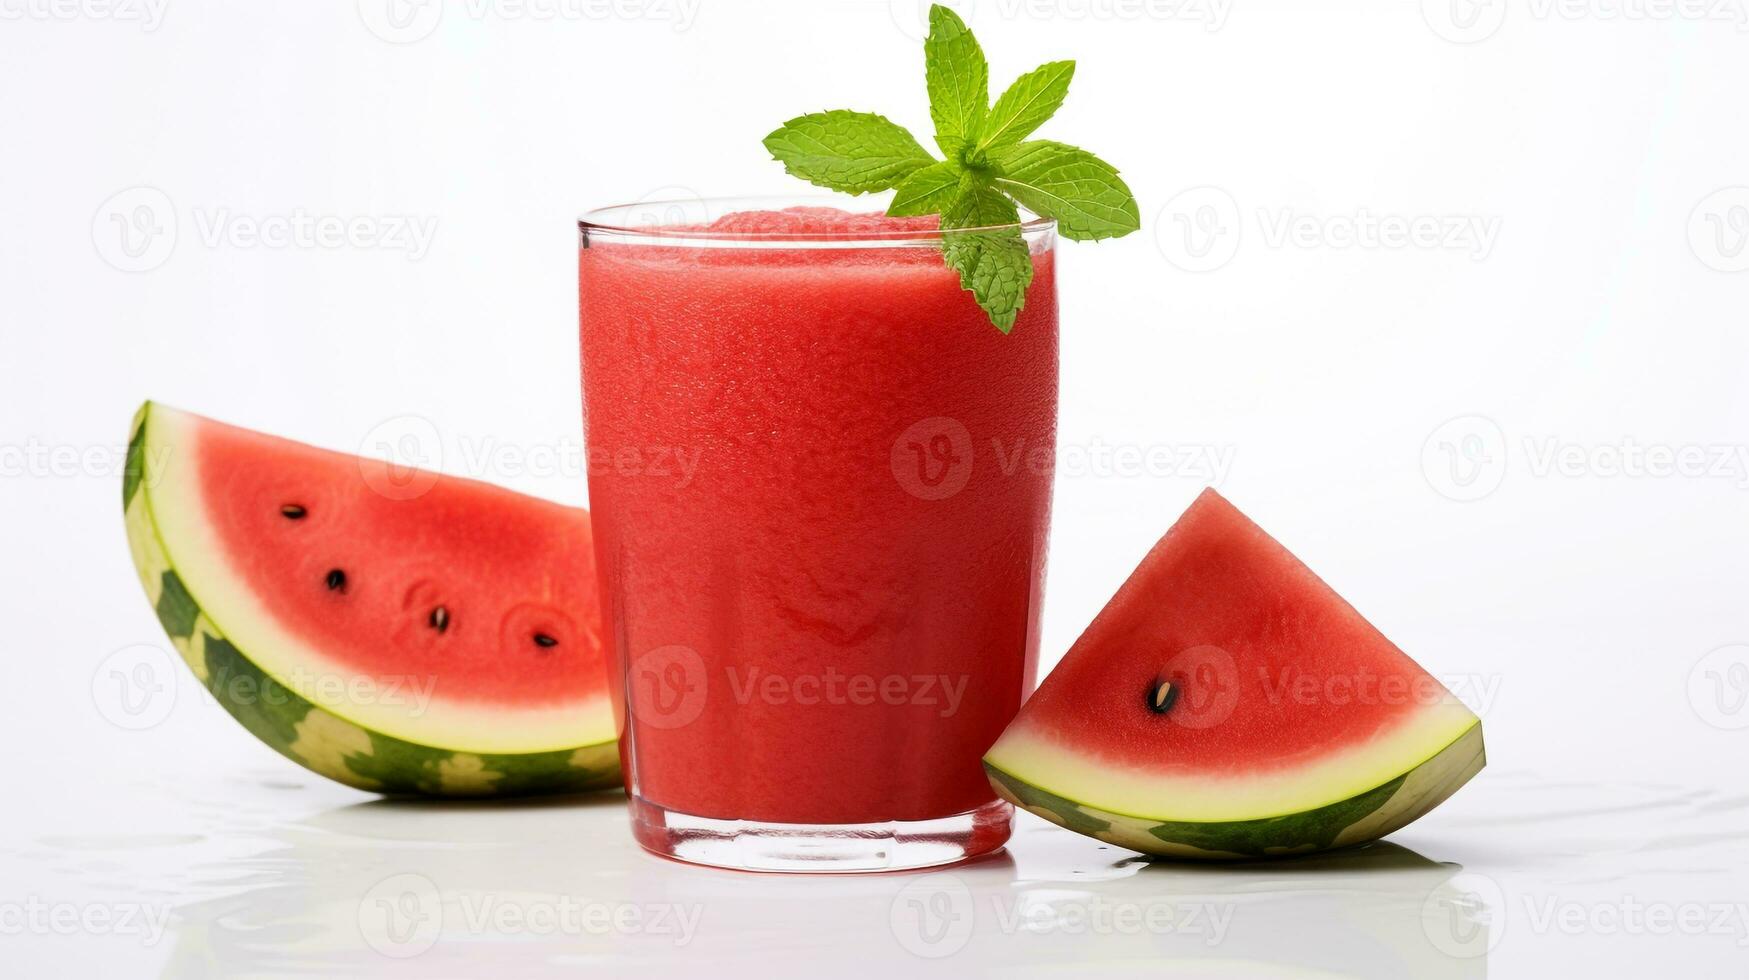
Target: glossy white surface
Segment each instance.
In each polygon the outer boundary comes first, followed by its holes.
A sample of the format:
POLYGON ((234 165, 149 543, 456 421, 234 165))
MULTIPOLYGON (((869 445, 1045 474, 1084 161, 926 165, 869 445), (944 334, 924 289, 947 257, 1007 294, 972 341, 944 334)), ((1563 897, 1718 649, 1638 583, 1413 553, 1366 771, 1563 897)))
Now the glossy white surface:
POLYGON ((1009 849, 989 859, 928 874, 810 877, 722 872, 673 863, 638 851, 626 830, 622 797, 506 804, 429 804, 380 801, 273 764, 220 769, 188 765, 138 773, 113 788, 71 785, 50 804, 9 805, 0 857, 9 894, 35 897, 41 928, 9 929, 0 942, 11 975, 292 976, 833 975, 1132 976, 1446 978, 1581 976, 1737 977, 1749 961, 1749 797, 1651 781, 1582 782, 1493 769, 1446 807, 1388 843, 1320 858, 1233 866, 1152 864, 1025 816, 1009 849), (55 926, 64 909, 75 909, 87 927, 55 926))

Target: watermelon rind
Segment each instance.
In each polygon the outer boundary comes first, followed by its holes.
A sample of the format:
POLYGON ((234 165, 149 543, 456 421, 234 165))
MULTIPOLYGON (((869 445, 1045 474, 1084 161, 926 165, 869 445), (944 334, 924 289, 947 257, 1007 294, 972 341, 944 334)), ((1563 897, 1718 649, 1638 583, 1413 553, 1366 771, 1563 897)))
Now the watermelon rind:
POLYGON ((1373 841, 1404 827, 1445 800, 1484 767, 1486 754, 1479 720, 1426 761, 1363 792, 1317 807, 1244 819, 1192 821, 1108 809, 1093 802, 1064 797, 985 760, 986 773, 998 795, 1024 809, 1072 831, 1141 853, 1180 859, 1258 859, 1311 853, 1373 841))
POLYGON ((617 742, 610 733, 591 732, 585 744, 529 751, 472 751, 393 736, 310 700, 230 638, 185 579, 162 531, 156 494, 162 483, 160 469, 184 447, 157 444, 157 428, 168 418, 172 428, 184 414, 147 401, 133 418, 124 472, 123 499, 128 545, 147 597, 176 650, 217 702, 252 734, 285 757, 321 775, 359 789, 387 794, 481 797, 583 791, 621 785, 617 742))

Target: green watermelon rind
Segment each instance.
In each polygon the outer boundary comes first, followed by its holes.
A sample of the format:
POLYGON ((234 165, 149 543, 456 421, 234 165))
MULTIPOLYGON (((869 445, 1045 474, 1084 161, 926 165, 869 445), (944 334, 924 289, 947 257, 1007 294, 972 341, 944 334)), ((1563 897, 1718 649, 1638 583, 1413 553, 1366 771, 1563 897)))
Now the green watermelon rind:
POLYGON ((134 417, 124 470, 123 499, 129 548, 149 600, 169 638, 191 670, 224 709, 246 729, 283 756, 319 774, 358 789, 393 795, 456 796, 509 796, 589 791, 622 784, 616 740, 572 748, 517 754, 468 753, 414 743, 362 727, 303 698, 266 672, 231 642, 179 577, 154 521, 146 467, 147 427, 153 405, 148 401, 134 417))
POLYGON ((993 787, 1002 798, 1066 829, 1122 847, 1162 857, 1198 859, 1256 859, 1312 853, 1374 841, 1403 827, 1443 802, 1483 767, 1486 755, 1479 721, 1443 749, 1413 769, 1364 792, 1330 804, 1304 811, 1252 820, 1198 822, 1176 821, 1115 812, 1061 796, 985 762, 984 767, 993 787))

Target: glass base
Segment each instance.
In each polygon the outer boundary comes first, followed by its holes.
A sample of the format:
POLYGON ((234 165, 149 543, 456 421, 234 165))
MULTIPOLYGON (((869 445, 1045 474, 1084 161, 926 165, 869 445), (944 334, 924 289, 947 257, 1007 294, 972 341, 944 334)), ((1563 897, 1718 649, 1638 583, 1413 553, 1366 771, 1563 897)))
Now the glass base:
POLYGON ((825 825, 776 823, 700 817, 665 808, 633 795, 630 804, 634 835, 641 846, 658 855, 701 865, 748 871, 802 873, 863 873, 901 871, 951 864, 1001 848, 1010 836, 1014 807, 1001 799, 971 811, 931 820, 825 825))

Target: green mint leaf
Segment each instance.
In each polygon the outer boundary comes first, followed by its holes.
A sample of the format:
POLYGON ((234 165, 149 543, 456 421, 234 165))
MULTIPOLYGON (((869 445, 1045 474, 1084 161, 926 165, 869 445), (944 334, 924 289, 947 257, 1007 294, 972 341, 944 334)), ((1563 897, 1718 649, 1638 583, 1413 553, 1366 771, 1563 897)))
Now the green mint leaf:
POLYGON ((1033 132, 1056 112, 1066 97, 1075 66, 1073 61, 1049 62, 1020 77, 998 98, 985 117, 978 139, 978 146, 989 153, 1015 145, 1033 132))
POLYGON ((808 114, 790 120, 763 139, 766 149, 793 175, 829 189, 858 194, 892 188, 915 171, 935 161, 904 128, 879 115, 842 110, 808 114))
POLYGON ((1015 204, 1004 195, 973 179, 962 184, 959 194, 942 214, 943 248, 946 264, 959 273, 962 287, 970 291, 996 328, 1008 334, 1025 302, 1026 290, 1033 277, 1034 269, 1029 248, 1018 226, 1019 214, 1015 204), (956 232, 951 229, 991 229, 987 230, 956 232))
POLYGON ((915 216, 941 213, 950 205, 957 195, 961 178, 961 171, 956 165, 946 162, 938 162, 914 171, 900 183, 886 212, 890 216, 915 216))
POLYGON ((963 148, 977 136, 988 105, 988 69, 985 57, 976 39, 960 17, 950 9, 937 4, 929 12, 930 29, 925 44, 926 80, 937 145, 949 160, 957 160, 963 148))
POLYGON ((1118 175, 1117 169, 1087 151, 1067 144, 1042 140, 1021 143, 991 158, 996 172, 993 185, 1035 213, 1055 219, 1063 236, 1073 240, 1092 240, 1123 236, 1140 228, 1139 209, 1131 191, 1118 175))

